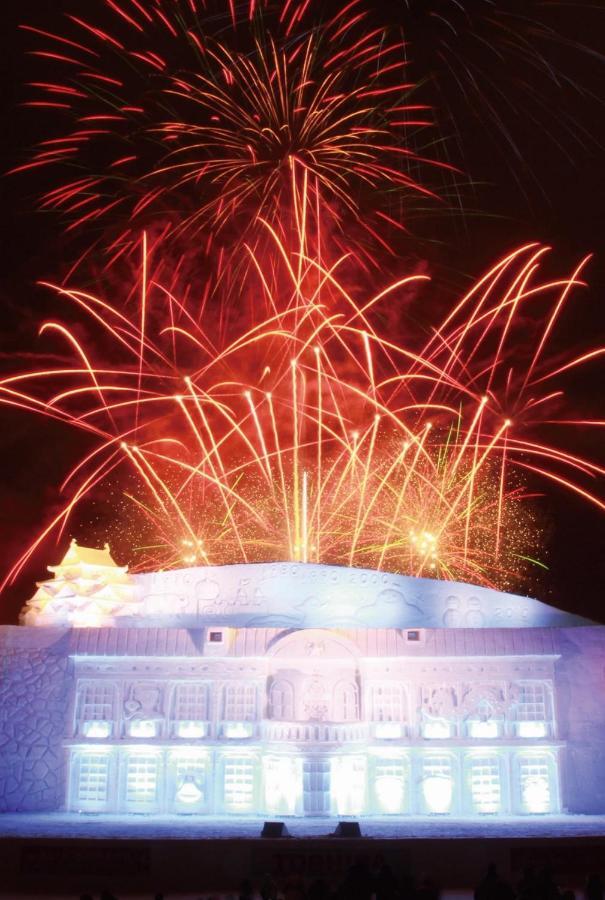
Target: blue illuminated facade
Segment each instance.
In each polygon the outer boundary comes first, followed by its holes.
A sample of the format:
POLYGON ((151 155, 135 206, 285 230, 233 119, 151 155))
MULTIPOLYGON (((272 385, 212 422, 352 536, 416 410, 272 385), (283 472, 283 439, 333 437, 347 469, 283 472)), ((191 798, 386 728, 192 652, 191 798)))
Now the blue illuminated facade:
POLYGON ((0 628, 3 674, 0 690, 0 810, 255 816, 483 816, 605 812, 605 629, 532 600, 465 585, 313 564, 254 565, 191 569, 134 576, 114 564, 108 552, 73 546, 23 610, 24 625, 0 628))

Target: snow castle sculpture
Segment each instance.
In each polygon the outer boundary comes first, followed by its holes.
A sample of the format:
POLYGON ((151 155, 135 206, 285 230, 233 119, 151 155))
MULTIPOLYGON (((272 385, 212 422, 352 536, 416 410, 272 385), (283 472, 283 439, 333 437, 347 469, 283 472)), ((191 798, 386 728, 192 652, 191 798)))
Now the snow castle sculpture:
POLYGON ((595 745, 605 746, 605 705, 601 703, 605 629, 531 599, 465 585, 315 564, 285 563, 194 568, 133 576, 113 561, 108 548, 97 550, 72 545, 25 607, 22 626, 0 628, 5 674, 0 691, 1 722, 0 809, 67 809, 75 812, 225 814, 238 816, 515 815, 605 811, 605 772, 600 771, 595 745), (18 690, 23 701, 17 711, 13 699, 18 690), (582 653, 580 677, 575 662, 582 653))

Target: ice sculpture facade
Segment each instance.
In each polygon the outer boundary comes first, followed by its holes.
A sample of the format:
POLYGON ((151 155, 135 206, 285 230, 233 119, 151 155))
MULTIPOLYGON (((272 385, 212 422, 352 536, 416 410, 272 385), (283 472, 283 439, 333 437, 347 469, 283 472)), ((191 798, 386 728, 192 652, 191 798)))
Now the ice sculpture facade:
POLYGON ((237 566, 130 577, 110 560, 73 545, 49 584, 43 582, 23 613, 27 626, 0 628, 4 676, 0 685, 0 809, 63 809, 92 812, 262 816, 467 815, 514 815, 605 811, 605 705, 603 701, 605 630, 529 599, 457 585, 316 565, 237 566), (85 574, 88 588, 77 582, 85 574))

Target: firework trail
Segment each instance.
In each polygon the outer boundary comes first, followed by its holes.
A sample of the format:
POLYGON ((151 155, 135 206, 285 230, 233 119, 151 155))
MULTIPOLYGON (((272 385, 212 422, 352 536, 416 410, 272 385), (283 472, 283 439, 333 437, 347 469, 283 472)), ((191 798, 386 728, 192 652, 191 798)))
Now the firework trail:
MULTIPOLYGON (((9 572, 11 580, 50 533, 65 530, 83 499, 120 482, 131 503, 140 550, 138 564, 142 567, 289 559, 358 565, 504 587, 517 583, 537 542, 527 483, 554 483, 605 509, 599 486, 605 469, 573 452, 573 428, 604 425, 600 419, 582 420, 566 410, 565 377, 601 363, 605 349, 599 346, 565 360, 548 357, 552 334, 580 279, 586 259, 565 279, 542 280, 539 268, 548 248, 528 244, 500 260, 432 331, 424 346, 412 333, 406 347, 380 334, 380 306, 426 276, 405 277, 359 305, 337 280, 337 264, 327 270, 314 258, 288 248, 270 231, 290 283, 290 294, 272 298, 272 315, 216 347, 190 309, 156 283, 140 282, 140 315, 127 317, 118 306, 76 289, 59 288, 59 294, 94 323, 94 336, 85 347, 71 326, 51 321, 42 328, 58 334, 75 353, 74 365, 23 372, 0 381, 0 401, 61 422, 90 436, 90 448, 64 478, 65 506, 9 572), (163 297, 165 314, 151 322, 145 311, 163 297), (107 362, 93 360, 108 336, 113 344, 107 362), (339 293, 342 306, 333 305, 333 292, 339 293), (529 336, 527 321, 537 323, 529 336)), ((255 259, 257 276, 262 280, 262 263, 255 259)))
POLYGON ((531 183, 542 186, 541 158, 546 153, 559 159, 564 168, 572 167, 580 154, 602 149, 597 133, 583 122, 582 109, 590 108, 592 118, 601 116, 601 98, 592 90, 605 61, 602 51, 590 43, 603 27, 602 6, 569 2, 546 3, 541 0, 408 0, 391 8, 392 21, 400 21, 409 50, 410 74, 422 80, 423 93, 436 108, 439 127, 447 138, 458 162, 472 156, 480 167, 482 157, 498 155, 525 196, 531 183))
POLYGON ((263 2, 209 8, 197 0, 168 0, 144 5, 135 0, 105 0, 95 21, 68 15, 68 30, 54 33, 26 26, 40 44, 33 56, 65 73, 62 78, 35 80, 33 106, 56 112, 61 131, 45 140, 19 170, 57 173, 57 184, 42 197, 42 207, 62 213, 69 231, 92 230, 110 275, 126 261, 137 273, 111 303, 96 292, 55 285, 70 314, 42 326, 75 360, 7 375, 0 382, 0 403, 57 421, 88 438, 87 450, 67 472, 61 489, 65 503, 5 576, 12 582, 46 538, 74 527, 85 504, 119 489, 122 498, 115 528, 137 549, 136 567, 290 559, 355 565, 512 588, 535 559, 540 536, 531 499, 540 485, 566 490, 603 509, 602 465, 574 451, 574 434, 604 424, 600 418, 577 414, 565 388, 597 370, 605 351, 600 345, 562 359, 553 338, 582 278, 584 259, 570 275, 553 281, 542 274, 547 247, 527 244, 498 261, 442 319, 429 302, 428 323, 408 319, 405 344, 384 328, 396 302, 421 288, 427 276, 414 271, 364 298, 362 286, 393 251, 394 234, 405 230, 410 197, 434 194, 417 172, 424 160, 414 148, 413 134, 429 122, 425 105, 414 103, 403 38, 373 24, 360 0, 353 0, 319 22, 310 3, 288 0, 276 10, 263 2), (187 279, 187 259, 191 254, 213 260, 204 279, 187 279))
POLYGON ((201 253, 216 255, 216 244, 239 252, 242 234, 250 244, 260 216, 272 223, 287 241, 294 218, 292 184, 308 183, 307 233, 310 238, 318 207, 334 241, 351 251, 354 221, 367 264, 377 265, 376 252, 389 250, 393 240, 383 230, 386 222, 392 235, 405 230, 407 207, 415 196, 436 198, 433 189, 419 180, 419 170, 452 169, 448 164, 424 159, 415 149, 416 133, 431 123, 430 111, 413 96, 401 34, 372 23, 362 0, 352 0, 326 18, 307 0, 289 1, 274 8, 252 2, 246 8, 221 3, 210 9, 198 0, 178 0, 144 5, 134 0, 108 0, 97 5, 95 18, 68 15, 65 29, 55 33, 27 25, 42 74, 29 83, 35 94, 25 105, 56 114, 57 130, 38 144, 30 159, 12 171, 42 170, 46 179, 54 175, 58 183, 41 195, 41 208, 60 212, 69 231, 86 229, 98 237, 110 262, 135 248, 141 228, 160 233, 165 247, 168 235, 180 236, 201 253), (52 66, 52 79, 43 74, 52 66))

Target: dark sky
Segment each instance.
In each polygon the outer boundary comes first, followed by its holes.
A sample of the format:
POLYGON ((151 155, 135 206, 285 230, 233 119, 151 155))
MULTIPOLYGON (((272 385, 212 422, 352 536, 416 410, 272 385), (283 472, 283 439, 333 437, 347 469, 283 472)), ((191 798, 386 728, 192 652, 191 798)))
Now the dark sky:
MULTIPOLYGON (((442 24, 452 13, 452 2, 410 1, 407 15, 416 79, 437 69, 444 31, 458 34, 458 58, 474 61, 476 73, 484 69, 486 94, 502 113, 498 121, 484 121, 473 91, 457 88, 453 74, 437 82, 427 78, 423 96, 442 112, 443 132, 449 139, 449 157, 473 178, 474 190, 464 189, 465 215, 443 215, 419 224, 419 256, 425 256, 439 278, 463 286, 507 251, 529 239, 552 243, 561 274, 589 250, 596 253, 587 273, 591 286, 576 314, 565 325, 565 339, 572 348, 605 341, 605 254, 603 221, 605 138, 603 131, 605 64, 590 48, 605 46, 605 8, 575 3, 552 6, 526 2, 495 5, 511 12, 548 10, 546 24, 559 39, 537 36, 536 53, 545 54, 555 74, 550 82, 533 66, 531 49, 521 60, 503 44, 496 54, 477 50, 476 32, 485 27, 487 36, 497 33, 485 19, 486 0, 465 4, 467 16, 442 24)), ((6 176, 2 182, 2 236, 0 366, 10 369, 11 355, 36 346, 35 337, 39 320, 43 319, 46 296, 34 284, 37 279, 58 277, 64 268, 65 245, 55 218, 36 212, 33 180, 6 176)), ((73 437, 57 426, 33 422, 30 416, 1 411, 0 474, 0 523, 4 570, 46 519, 57 501, 57 487, 73 447, 73 437)), ((547 560, 551 568, 534 590, 542 600, 605 622, 605 516, 567 493, 553 491, 539 503, 550 532, 547 560)), ((26 151, 44 132, 43 117, 19 106, 26 95, 23 85, 31 76, 28 39, 16 31, 19 21, 54 28, 63 10, 85 9, 90 14, 96 0, 23 0, 3 4, 0 58, 4 123, 1 172, 24 161, 26 151)), ((13 622, 47 563, 55 563, 61 551, 49 543, 21 579, 0 598, 0 622, 13 622)), ((596 378, 576 385, 579 399, 594 414, 603 416, 603 384, 596 378)), ((578 448, 604 461, 603 440, 596 432, 590 437, 578 435, 578 448)), ((406 4, 375 2, 377 10, 400 21, 406 4)))

